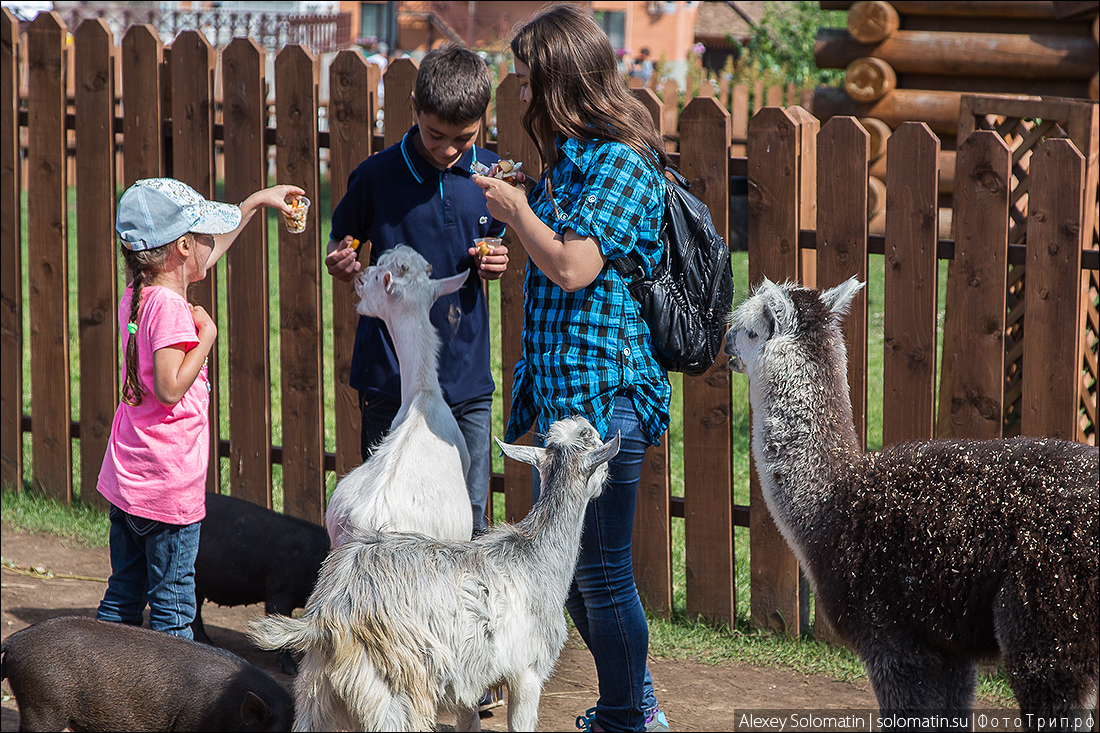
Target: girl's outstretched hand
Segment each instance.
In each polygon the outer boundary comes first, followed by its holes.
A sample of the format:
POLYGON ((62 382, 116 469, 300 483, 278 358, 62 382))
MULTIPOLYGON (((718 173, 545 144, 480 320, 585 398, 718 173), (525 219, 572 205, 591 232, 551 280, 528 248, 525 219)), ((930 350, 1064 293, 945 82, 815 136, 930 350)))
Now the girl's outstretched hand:
POLYGON ((514 225, 522 211, 529 208, 524 187, 516 187, 502 180, 474 173, 470 179, 481 188, 486 198, 487 207, 493 218, 510 226, 514 225))
POLYGON ((293 184, 280 184, 256 192, 249 196, 241 205, 242 213, 246 213, 260 206, 267 206, 289 214, 293 208, 286 201, 287 197, 294 198, 305 194, 305 190, 293 184))

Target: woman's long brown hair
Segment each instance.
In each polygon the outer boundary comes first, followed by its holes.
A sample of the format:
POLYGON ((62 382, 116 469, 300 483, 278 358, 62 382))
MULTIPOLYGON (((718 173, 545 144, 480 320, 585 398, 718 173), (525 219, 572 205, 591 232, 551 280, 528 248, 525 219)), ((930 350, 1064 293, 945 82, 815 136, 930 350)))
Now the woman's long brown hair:
POLYGON ((668 163, 663 140, 648 111, 628 90, 619 72, 615 54, 605 32, 586 11, 570 3, 563 3, 540 13, 517 32, 510 44, 515 57, 530 68, 531 100, 522 117, 522 125, 538 147, 544 168, 552 167, 556 160, 555 136, 558 132, 572 139, 594 139, 619 142, 629 146, 661 171, 668 163))

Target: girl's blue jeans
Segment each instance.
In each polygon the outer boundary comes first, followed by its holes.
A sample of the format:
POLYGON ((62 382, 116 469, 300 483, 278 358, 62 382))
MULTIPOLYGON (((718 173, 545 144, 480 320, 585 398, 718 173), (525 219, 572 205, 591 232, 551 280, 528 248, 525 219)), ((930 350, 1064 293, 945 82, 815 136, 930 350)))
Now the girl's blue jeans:
MULTIPOLYGON (((648 625, 634 580, 631 547, 637 492, 645 451, 649 443, 642 429, 631 398, 619 394, 605 440, 621 433, 620 451, 609 463, 609 477, 601 495, 589 503, 586 512, 579 559, 566 606, 575 626, 593 655, 598 677, 599 697, 596 707, 596 724, 606 731, 640 731, 645 729, 645 712, 657 706, 646 662, 648 647, 648 625)), ((537 501, 540 489, 538 473, 533 471, 533 499, 537 501)), ((544 445, 541 436, 535 436, 535 444, 544 445)))
POLYGON ((133 516, 112 505, 110 512, 111 526, 109 540, 112 572, 105 595, 98 608, 96 619, 141 626, 146 603, 150 609, 150 628, 189 639, 193 638, 191 627, 196 611, 195 582, 195 564, 199 543, 201 524, 175 525, 133 516))

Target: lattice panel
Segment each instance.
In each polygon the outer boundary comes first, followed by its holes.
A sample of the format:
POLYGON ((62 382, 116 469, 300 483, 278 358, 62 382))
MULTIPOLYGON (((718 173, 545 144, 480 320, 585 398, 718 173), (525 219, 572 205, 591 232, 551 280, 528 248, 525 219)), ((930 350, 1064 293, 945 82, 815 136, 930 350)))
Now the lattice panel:
MULTIPOLYGON (((1047 138, 1067 138, 1068 134, 1060 121, 987 114, 975 116, 975 129, 995 131, 1012 151, 1012 159, 1009 204, 1009 244, 1026 244, 1030 161, 1033 153, 1047 138)), ((1005 379, 1003 429, 1005 437, 1018 435, 1020 430, 1020 413, 1022 402, 1022 365, 1024 330, 1025 267, 1021 265, 1009 265, 1006 299, 1005 362, 1005 379)))
MULTIPOLYGON (((1012 161, 1009 203, 1009 244, 1026 244, 1030 161, 1034 150, 1048 138, 1070 138, 1087 161, 1096 159, 1098 121, 1095 104, 1063 98, 1042 98, 998 97, 990 95, 964 95, 961 103, 958 138, 961 142, 974 129, 991 130, 999 134, 1012 152, 1012 161)), ((1003 431, 1006 436, 1019 435, 1022 395, 1022 359, 1025 320, 1024 299, 1026 268, 1022 265, 1010 265, 1006 298, 1004 421, 1003 431)), ((1082 273, 1082 328, 1079 346, 1081 361, 1077 440, 1096 445, 1097 381, 1097 347, 1100 337, 1097 294, 1100 288, 1096 271, 1082 273)), ((1085 204, 1091 213, 1086 224, 1091 233, 1091 247, 1100 248, 1100 193, 1095 161, 1088 170, 1086 184, 1092 201, 1085 204)))

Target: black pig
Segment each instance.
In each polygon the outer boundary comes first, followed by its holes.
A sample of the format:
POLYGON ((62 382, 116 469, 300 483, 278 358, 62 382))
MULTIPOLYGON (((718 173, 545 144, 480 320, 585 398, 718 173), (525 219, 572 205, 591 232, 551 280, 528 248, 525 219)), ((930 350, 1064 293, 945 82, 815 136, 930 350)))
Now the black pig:
POLYGON ((268 675, 232 653, 157 631, 80 616, 65 616, 48 619, 14 633, 2 642, 0 677, 8 678, 19 709, 21 731, 59 731, 68 728, 81 731, 259 731, 290 730, 294 715, 291 694, 268 675))
MULTIPOLYGON (((248 501, 218 494, 206 493, 206 517, 202 520, 199 547, 195 568, 197 611, 192 627, 195 640, 211 643, 200 616, 204 598, 222 606, 236 606, 264 602, 266 613, 290 616, 295 608, 304 607, 318 577, 320 566, 329 551, 329 538, 325 528, 302 519, 276 512, 248 501)), ((297 674, 297 665, 289 650, 281 650, 278 655, 279 666, 288 674, 297 674)))

